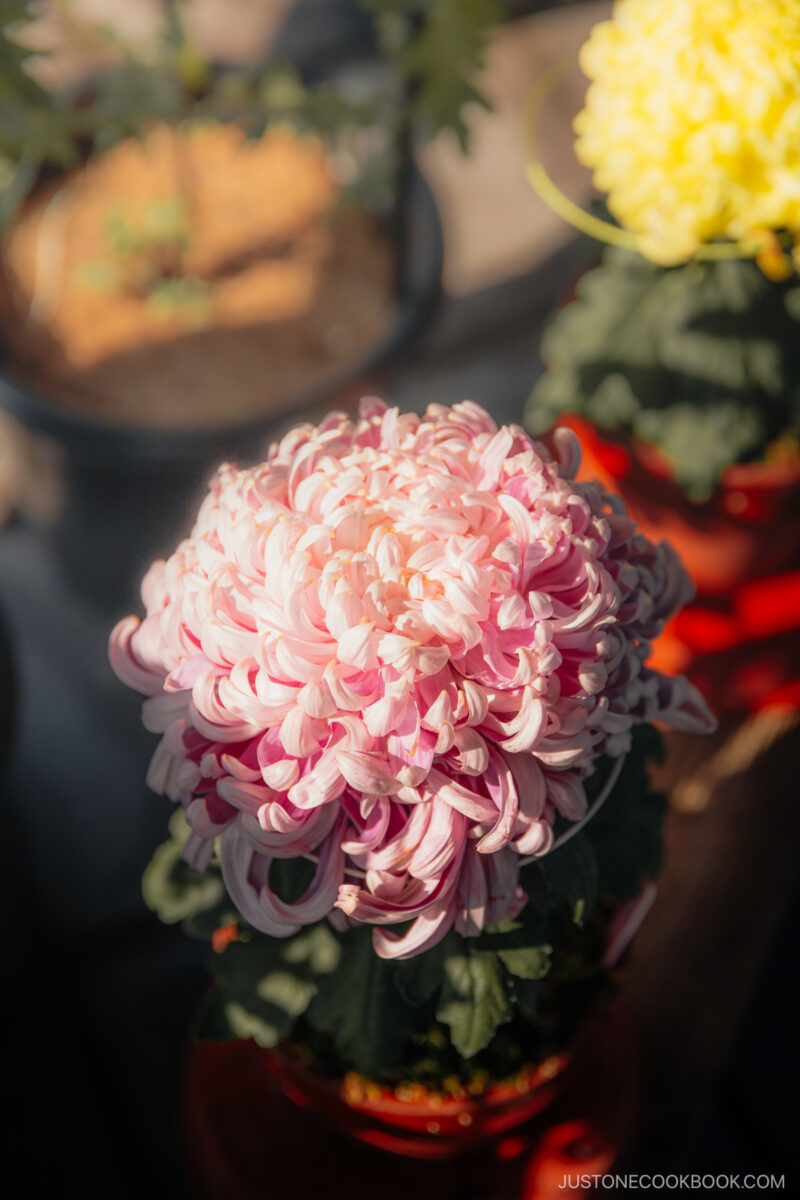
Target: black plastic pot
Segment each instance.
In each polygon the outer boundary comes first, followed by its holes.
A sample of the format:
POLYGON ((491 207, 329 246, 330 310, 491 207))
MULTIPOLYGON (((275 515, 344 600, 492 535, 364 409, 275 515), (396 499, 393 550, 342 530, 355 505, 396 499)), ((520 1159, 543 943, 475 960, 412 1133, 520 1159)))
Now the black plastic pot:
POLYGON ((263 459, 269 441, 296 422, 318 416, 346 392, 352 395, 361 381, 372 381, 398 359, 428 318, 439 292, 442 263, 442 234, 433 195, 415 166, 406 173, 401 215, 392 232, 397 263, 394 319, 388 332, 363 357, 300 394, 287 397, 283 408, 255 421, 203 430, 181 431, 118 427, 78 416, 14 380, 13 376, 0 367, 0 404, 31 429, 54 440, 64 453, 65 501, 57 521, 45 531, 57 561, 74 587, 114 614, 137 606, 138 583, 153 558, 170 553, 180 538, 187 535, 210 473, 221 461, 232 460, 244 465, 263 459))
POLYGON ((306 71, 318 72, 357 54, 374 55, 376 50, 374 18, 359 0, 295 0, 269 53, 274 60, 301 64, 306 71))

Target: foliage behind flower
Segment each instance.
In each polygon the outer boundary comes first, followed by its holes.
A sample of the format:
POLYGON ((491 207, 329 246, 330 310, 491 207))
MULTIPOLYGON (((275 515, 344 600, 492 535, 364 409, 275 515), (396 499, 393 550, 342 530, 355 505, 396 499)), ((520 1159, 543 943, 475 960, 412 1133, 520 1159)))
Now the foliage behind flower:
POLYGON ((576 822, 586 813, 584 783, 601 757, 625 754, 635 725, 659 719, 685 729, 707 729, 712 722, 700 697, 684 679, 670 679, 645 667, 650 642, 690 593, 687 577, 668 545, 653 546, 626 516, 621 502, 594 485, 573 482, 580 455, 571 434, 556 435, 563 461, 557 464, 518 427, 499 429, 478 405, 430 406, 422 418, 367 400, 356 421, 335 413, 317 426, 299 426, 271 448, 267 462, 246 471, 227 464, 218 471, 191 535, 168 561, 155 562, 142 585, 147 617, 122 620, 111 637, 112 664, 125 682, 148 696, 142 712, 147 729, 164 734, 149 771, 149 785, 183 804, 193 834, 184 852, 195 867, 208 863, 218 834, 224 882, 239 911, 257 930, 285 937, 339 909, 337 919, 384 926, 413 922, 401 936, 376 928, 374 946, 383 957, 407 957, 435 944, 453 927, 465 937, 520 911, 527 899, 519 886, 520 860, 551 848, 555 821, 576 822), (311 855, 318 863, 313 881, 298 902, 286 904, 269 885, 272 860, 311 855))
POLYGON ((719 237, 742 241, 763 230, 786 230, 800 236, 800 3, 796 0, 617 0, 612 19, 596 26, 581 52, 581 65, 591 80, 584 109, 575 120, 577 157, 594 170, 596 187, 608 193, 608 206, 621 223, 639 236, 642 253, 667 265, 689 259, 700 244, 719 237))
POLYGON ((600 266, 586 273, 577 284, 577 297, 557 313, 542 338, 541 355, 547 366, 534 387, 524 415, 524 425, 534 437, 545 433, 564 413, 575 412, 603 430, 619 430, 641 442, 655 444, 670 463, 674 477, 694 503, 705 503, 713 494, 724 471, 734 463, 764 461, 784 447, 789 454, 800 438, 800 280, 795 276, 781 283, 768 279, 753 259, 692 262, 664 270, 631 251, 606 247, 600 266))

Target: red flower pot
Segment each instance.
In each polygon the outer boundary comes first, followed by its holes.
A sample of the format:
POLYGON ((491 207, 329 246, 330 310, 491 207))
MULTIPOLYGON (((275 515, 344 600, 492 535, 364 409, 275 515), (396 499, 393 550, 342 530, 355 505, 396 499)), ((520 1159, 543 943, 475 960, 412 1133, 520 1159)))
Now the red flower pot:
MULTIPOLYGON (((553 1200, 562 1195, 565 1176, 602 1174, 612 1166, 635 1121, 638 1082, 629 1016, 608 996, 580 1033, 567 1067, 563 1056, 530 1077, 529 1086, 491 1088, 481 1097, 403 1101, 388 1092, 346 1099, 340 1083, 305 1069, 283 1052, 265 1052, 250 1041, 192 1045, 185 1071, 184 1131, 194 1194, 204 1200, 263 1200, 267 1196, 307 1200, 348 1196, 369 1182, 369 1194, 389 1200, 434 1196, 439 1200, 461 1200, 467 1193, 476 1200, 553 1200)), ((588 1194, 571 1187, 571 1195, 588 1194)))
POLYGON ((553 1100, 559 1089, 560 1077, 567 1062, 567 1054, 553 1055, 537 1067, 522 1071, 513 1082, 493 1085, 479 1095, 449 1095, 411 1086, 396 1091, 348 1076, 343 1082, 323 1076, 283 1050, 262 1051, 263 1062, 285 1096, 302 1107, 312 1107, 336 1129, 370 1145, 412 1158, 449 1159, 473 1152, 542 1112, 553 1100))
POLYGON ((748 583, 733 591, 723 604, 710 605, 700 602, 687 606, 667 627, 653 647, 650 663, 667 673, 687 673, 700 689, 714 711, 720 714, 739 714, 779 708, 800 709, 800 569, 748 583))
POLYGON ((655 447, 603 432, 574 414, 566 414, 559 422, 577 432, 584 450, 580 479, 595 478, 624 497, 633 517, 650 538, 669 540, 688 569, 701 596, 723 596, 746 581, 788 570, 800 563, 800 459, 785 463, 734 464, 726 469, 712 498, 704 504, 692 504, 674 479, 670 463, 655 447))
POLYGON ((800 462, 737 464, 726 469, 712 498, 706 504, 692 505, 674 479, 670 464, 655 447, 604 433, 572 413, 559 421, 576 431, 584 450, 580 478, 595 478, 624 497, 632 516, 651 539, 667 539, 678 552, 695 583, 698 598, 671 621, 653 649, 651 664, 666 672, 689 674, 716 713, 738 715, 774 706, 800 706, 800 462))

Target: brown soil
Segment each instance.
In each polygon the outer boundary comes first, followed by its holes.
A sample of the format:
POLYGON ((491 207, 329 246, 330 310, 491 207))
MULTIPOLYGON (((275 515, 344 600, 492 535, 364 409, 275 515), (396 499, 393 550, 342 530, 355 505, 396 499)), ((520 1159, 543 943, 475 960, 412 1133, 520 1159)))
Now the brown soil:
POLYGON ((31 198, 9 230, 1 246, 5 280, 0 298, 9 366, 60 405, 111 423, 165 428, 214 426, 284 410, 291 399, 356 359, 388 330, 392 313, 392 251, 368 213, 335 207, 337 192, 321 143, 278 126, 258 141, 247 141, 235 126, 203 126, 178 132, 158 125, 143 141, 127 140, 31 198), (152 249, 126 257, 111 253, 108 232, 109 214, 120 214, 128 227, 141 232, 156 201, 178 208, 186 236, 185 249, 152 249), (202 302, 175 312, 157 308, 149 285, 156 276, 188 277, 195 281, 202 302), (88 270, 111 275, 102 287, 87 281, 88 270))

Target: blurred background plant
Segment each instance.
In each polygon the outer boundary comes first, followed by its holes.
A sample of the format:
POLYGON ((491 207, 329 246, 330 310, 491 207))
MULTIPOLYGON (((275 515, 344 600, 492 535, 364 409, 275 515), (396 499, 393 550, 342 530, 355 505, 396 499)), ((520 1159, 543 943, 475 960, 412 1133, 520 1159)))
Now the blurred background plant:
POLYGON ((736 462, 784 462, 798 457, 800 432, 800 282, 795 276, 778 283, 767 278, 753 259, 701 261, 671 268, 658 267, 632 251, 609 247, 600 266, 579 280, 576 299, 565 307, 545 332, 541 351, 548 368, 534 390, 526 410, 527 427, 535 434, 545 433, 563 412, 574 411, 602 430, 621 432, 658 447, 669 463, 675 478, 692 502, 703 503, 711 497, 725 469, 736 462))
POLYGON ((63 167, 71 164, 75 158, 74 133, 71 116, 61 112, 48 92, 31 76, 25 65, 31 54, 14 39, 14 33, 31 20, 31 5, 24 0, 0 0, 0 229, 7 223, 33 183, 42 164, 52 162, 63 167))
MULTIPOLYGON (((261 6, 252 13, 271 24, 271 44, 234 66, 223 51, 201 49, 204 0, 163 0, 127 14, 83 0, 55 0, 43 5, 13 1, 2 9, 3 105, 0 115, 4 337, 7 367, 60 405, 134 424, 211 425, 292 404, 331 370, 374 353, 391 338, 395 303, 408 282, 412 159, 416 142, 449 130, 464 151, 469 140, 463 109, 486 103, 474 81, 483 64, 489 32, 504 12, 491 0, 332 0, 261 6), (186 387, 196 349, 178 335, 204 325, 220 330, 220 338, 199 348, 202 359, 259 359, 253 341, 258 325, 274 335, 260 356, 273 371, 249 370, 226 388, 212 369, 186 387), (153 346, 169 359, 171 371, 150 371, 153 346), (232 414, 218 400, 222 389, 231 394, 232 414), (64 39, 81 53, 63 58, 64 39), (237 329, 236 355, 225 331, 237 329), (173 399, 193 395, 192 409, 173 399), (318 24, 328 40, 312 35, 318 24)), ((436 289, 439 255, 427 247, 430 280, 421 291, 436 289)), ((416 297, 418 324, 429 297, 416 297)))
POLYGON ((796 133, 800 64, 797 14, 786 4, 741 5, 730 0, 616 1, 610 20, 597 23, 578 55, 589 82, 583 109, 574 120, 576 156, 589 167, 619 225, 600 214, 583 213, 553 186, 535 150, 536 116, 548 80, 541 80, 530 101, 529 178, 570 220, 614 246, 603 254, 601 265, 578 285, 578 298, 559 313, 543 339, 542 354, 549 369, 530 399, 525 418, 531 431, 541 434, 560 412, 572 410, 602 429, 622 432, 658 448, 690 501, 703 504, 711 497, 725 469, 735 463, 797 460, 800 424, 800 295, 790 250, 798 227, 796 133))
POLYGON ((358 173, 351 162, 350 184, 357 195, 383 193, 397 168, 397 134, 411 126, 426 137, 450 128, 466 151, 469 135, 461 111, 468 102, 487 103, 473 82, 484 60, 488 32, 504 15, 495 0, 360 0, 371 25, 362 55, 371 43, 383 55, 385 69, 357 79, 304 78, 299 66, 277 60, 227 70, 216 69, 186 28, 196 0, 165 0, 158 34, 143 43, 111 20, 89 21, 78 0, 55 0, 43 14, 51 20, 44 33, 35 24, 44 6, 24 0, 2 0, 0 7, 0 155, 4 221, 8 220, 43 166, 74 166, 86 144, 100 151, 160 120, 176 123, 187 118, 239 122, 250 136, 259 136, 271 122, 280 121, 337 141, 344 171, 348 144, 366 128, 381 127, 385 136, 375 139, 374 158, 358 173), (43 86, 34 76, 49 76, 40 61, 49 29, 59 22, 77 25, 89 61, 102 66, 109 53, 114 66, 93 72, 90 84, 78 78, 63 93, 43 86), (34 54, 24 46, 33 40, 34 54))

